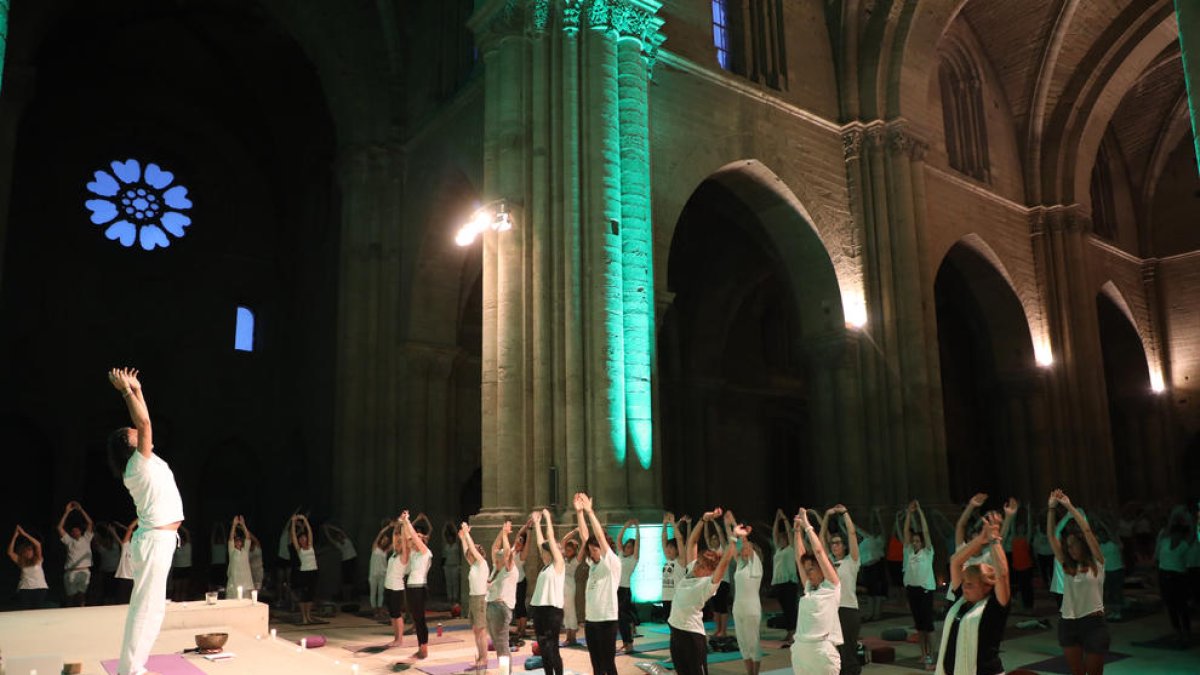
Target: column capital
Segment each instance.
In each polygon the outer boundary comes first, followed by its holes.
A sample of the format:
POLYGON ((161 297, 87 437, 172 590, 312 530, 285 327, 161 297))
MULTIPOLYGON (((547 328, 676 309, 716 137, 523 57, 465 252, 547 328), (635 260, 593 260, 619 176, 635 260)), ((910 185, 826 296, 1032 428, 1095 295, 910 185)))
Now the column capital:
POLYGON ((844 155, 844 159, 847 163, 851 161, 860 159, 865 136, 862 129, 852 127, 842 133, 842 138, 844 155))
POLYGON ((915 161, 923 160, 928 150, 928 142, 913 133, 904 120, 887 124, 888 145, 891 152, 898 155, 907 155, 915 161))

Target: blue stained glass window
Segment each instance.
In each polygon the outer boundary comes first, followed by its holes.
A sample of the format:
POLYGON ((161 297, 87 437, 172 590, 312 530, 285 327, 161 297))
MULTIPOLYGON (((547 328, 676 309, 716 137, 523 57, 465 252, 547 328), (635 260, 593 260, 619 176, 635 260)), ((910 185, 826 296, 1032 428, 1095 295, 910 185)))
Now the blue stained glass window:
POLYGON ((728 25, 726 19, 726 0, 712 0, 713 32, 713 38, 717 53, 718 62, 721 68, 725 70, 730 70, 730 61, 728 31, 728 25))
POLYGON ((254 332, 254 313, 247 307, 237 306, 235 337, 235 350, 249 352, 253 352, 254 332))
POLYGON ((93 197, 86 200, 84 205, 91 212, 90 219, 93 224, 106 226, 103 235, 127 248, 137 243, 146 251, 167 247, 173 242, 170 237, 181 238, 192 221, 184 212, 191 209, 193 205, 188 196, 188 190, 184 185, 173 184, 175 175, 152 162, 144 166, 136 159, 110 162, 110 170, 98 170, 94 172, 94 179, 86 184, 86 189, 93 197))

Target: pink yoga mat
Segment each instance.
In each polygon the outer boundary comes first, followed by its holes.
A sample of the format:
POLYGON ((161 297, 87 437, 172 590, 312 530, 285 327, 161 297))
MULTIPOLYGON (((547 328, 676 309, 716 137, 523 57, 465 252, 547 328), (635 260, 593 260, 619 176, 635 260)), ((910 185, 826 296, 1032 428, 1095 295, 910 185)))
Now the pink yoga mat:
MULTIPOLYGON (((146 666, 148 670, 164 675, 204 675, 204 671, 187 661, 181 654, 158 654, 149 656, 146 666)), ((102 660, 102 666, 109 675, 116 675, 119 667, 119 659, 102 660)))
MULTIPOLYGON (((458 663, 433 665, 425 664, 421 664, 414 666, 418 669, 430 675, 450 675, 458 673, 462 673, 472 668, 474 663, 473 661, 458 663)), ((512 654, 510 667, 514 673, 519 667, 524 665, 525 661, 529 656, 525 654, 512 654)), ((497 658, 493 657, 489 659, 488 670, 496 670, 499 666, 497 658)))

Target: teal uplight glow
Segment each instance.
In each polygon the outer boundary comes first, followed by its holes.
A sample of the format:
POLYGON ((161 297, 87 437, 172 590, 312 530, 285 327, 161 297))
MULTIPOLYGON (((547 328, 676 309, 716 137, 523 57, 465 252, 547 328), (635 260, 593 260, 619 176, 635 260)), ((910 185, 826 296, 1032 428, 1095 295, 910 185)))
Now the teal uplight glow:
MULTIPOLYGON (((661 547, 661 533, 664 526, 660 523, 656 524, 644 524, 640 526, 641 545, 638 564, 631 579, 632 598, 635 603, 654 603, 662 600, 662 569, 666 560, 661 547)), ((610 526, 606 528, 614 539, 620 532, 621 526, 610 526)), ((626 540, 632 539, 634 530, 630 528, 626 533, 626 540)))
POLYGON ((1200 95, 1200 4, 1192 0, 1175 0, 1176 15, 1181 49, 1181 58, 1183 66, 1191 116, 1194 145, 1198 168, 1200 166, 1200 125, 1198 119, 1197 99, 1200 95))
POLYGON ((9 0, 0 0, 0 90, 2 90, 2 84, 3 66, 5 57, 8 31, 9 0))

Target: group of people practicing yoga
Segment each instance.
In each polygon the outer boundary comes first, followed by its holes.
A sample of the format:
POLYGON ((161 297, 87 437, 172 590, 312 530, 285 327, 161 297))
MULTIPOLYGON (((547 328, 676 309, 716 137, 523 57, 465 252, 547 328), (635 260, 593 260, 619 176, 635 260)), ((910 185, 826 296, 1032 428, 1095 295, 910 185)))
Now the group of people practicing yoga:
MULTIPOLYGON (((948 607, 938 649, 933 651, 934 541, 925 512, 915 499, 896 518, 900 560, 894 560, 885 533, 861 533, 845 506, 835 505, 823 513, 802 509, 791 519, 778 510, 770 537, 751 536, 754 528, 719 507, 703 514, 694 528, 689 516, 662 518, 662 598, 670 633, 670 652, 677 674, 707 673, 708 636, 704 621, 706 609, 715 616, 715 637, 725 637, 732 612, 738 646, 748 675, 758 675, 762 663, 760 590, 764 577, 763 540, 771 544, 770 585, 783 610, 781 620, 795 673, 858 673, 857 645, 860 627, 859 573, 867 590, 866 620, 878 619, 887 593, 888 566, 897 563, 927 669, 952 675, 1004 673, 999 652, 1014 590, 1026 595, 1026 579, 1010 580, 1010 566, 1028 572, 1030 552, 1008 543, 1019 504, 1010 498, 1001 509, 977 515, 988 495, 974 495, 958 520, 949 566, 948 607)), ((459 576, 465 568, 468 613, 476 650, 476 669, 486 669, 489 638, 501 660, 510 657, 509 624, 516 618, 519 638, 531 617, 546 674, 561 675, 560 632, 573 647, 582 623, 594 675, 615 675, 618 633, 625 653, 633 653, 635 615, 631 587, 641 548, 640 523, 631 518, 611 540, 587 493, 572 498, 576 527, 558 539, 550 510, 534 510, 518 532, 505 520, 488 550, 474 541, 469 523, 446 529, 450 542, 443 565, 451 600, 459 595, 459 576), (529 594, 525 571, 530 530, 541 564, 529 594)), ((118 673, 141 675, 164 616, 169 572, 185 547, 179 533, 184 509, 171 469, 153 450, 151 420, 136 369, 113 369, 107 376, 126 404, 133 425, 116 430, 109 438, 109 459, 134 501, 137 517, 122 534, 113 579, 125 581, 129 605, 118 673)), ((1049 587, 1060 607, 1058 639, 1073 673, 1101 674, 1110 640, 1105 614, 1105 584, 1115 543, 1098 539, 1089 520, 1060 489, 1048 497, 1044 536, 1053 555, 1054 574, 1049 587)), ((389 648, 403 644, 405 608, 414 622, 418 660, 428 657, 427 584, 433 559, 428 518, 403 512, 373 538, 369 575, 371 605, 387 612, 395 632, 389 648)), ((1188 639, 1189 568, 1199 549, 1197 523, 1186 510, 1176 511, 1155 547, 1165 605, 1182 640, 1188 639)), ((62 582, 69 603, 80 603, 89 585, 94 523, 81 504, 68 502, 57 529, 67 553, 62 582), (67 526, 68 517, 77 512, 82 522, 67 526)), ((299 565, 290 578, 303 622, 310 622, 318 566, 312 527, 305 515, 296 512, 286 525, 280 552, 294 551, 299 565)), ((21 570, 18 592, 23 606, 39 607, 47 588, 42 543, 18 524, 8 545, 8 556, 21 570)), ((261 587, 261 547, 240 515, 231 521, 226 544, 226 587, 261 587)), ((355 551, 346 533, 334 527, 325 534, 342 552, 344 579, 353 578, 355 551)))

